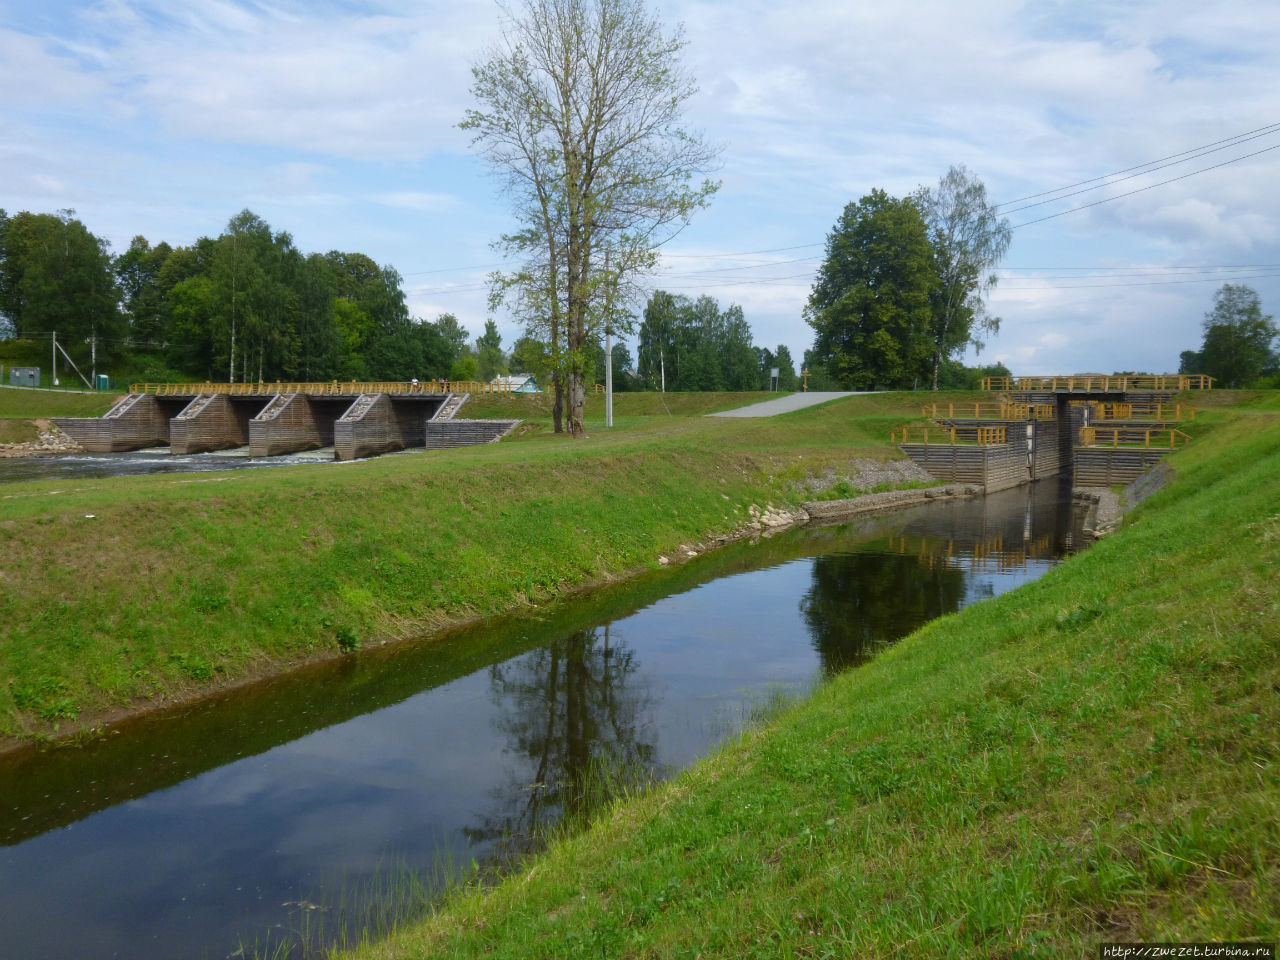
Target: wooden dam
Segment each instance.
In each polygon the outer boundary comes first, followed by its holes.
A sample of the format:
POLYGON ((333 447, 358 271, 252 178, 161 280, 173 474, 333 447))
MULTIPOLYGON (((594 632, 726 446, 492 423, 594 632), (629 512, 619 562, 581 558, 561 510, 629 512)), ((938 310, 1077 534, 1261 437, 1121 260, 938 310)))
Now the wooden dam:
POLYGON ((984 378, 981 388, 999 395, 991 401, 929 404, 922 409, 924 421, 894 430, 893 441, 915 462, 938 479, 983 485, 989 492, 1049 477, 1070 473, 1074 487, 1107 486, 1131 482, 1190 438, 1178 427, 1195 416, 1194 408, 1173 399, 1183 391, 1211 389, 1213 379, 1200 375, 1147 375, 1113 376, 1081 375, 1058 377, 984 378))
POLYGON ((472 392, 494 392, 492 384, 465 382, 333 382, 323 383, 137 384, 100 418, 54 418, 56 425, 88 452, 120 452, 168 445, 172 454, 180 455, 247 447, 251 457, 267 457, 333 446, 336 460, 349 460, 416 447, 443 448, 492 442, 509 433, 519 420, 468 420, 455 417, 472 392))

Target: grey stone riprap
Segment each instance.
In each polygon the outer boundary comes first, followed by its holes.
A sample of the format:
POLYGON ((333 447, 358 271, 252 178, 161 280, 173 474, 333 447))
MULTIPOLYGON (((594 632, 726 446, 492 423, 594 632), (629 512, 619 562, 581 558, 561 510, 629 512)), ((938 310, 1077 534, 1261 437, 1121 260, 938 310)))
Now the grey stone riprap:
POLYGON ((50 421, 41 419, 34 421, 37 429, 38 436, 37 440, 10 444, 0 444, 0 458, 17 458, 62 453, 80 452, 82 449, 76 441, 50 421))
POLYGON ((878 487, 894 487, 909 483, 928 482, 937 479, 909 459, 891 460, 853 459, 841 468, 831 467, 819 475, 807 477, 802 483, 796 485, 798 493, 818 494, 842 483, 846 483, 857 492, 872 492, 878 487))
POLYGON ((825 522, 842 521, 849 518, 904 507, 935 500, 965 498, 982 495, 985 491, 981 484, 950 484, 942 486, 914 489, 886 491, 847 499, 805 502, 802 507, 810 522, 825 522))
POLYGON ((1083 523, 1083 532, 1087 538, 1096 540, 1114 531, 1126 512, 1159 490, 1173 478, 1174 473, 1167 463, 1160 463, 1131 481, 1121 490, 1117 491, 1114 487, 1094 486, 1076 487, 1073 491, 1073 500, 1087 510, 1083 523))

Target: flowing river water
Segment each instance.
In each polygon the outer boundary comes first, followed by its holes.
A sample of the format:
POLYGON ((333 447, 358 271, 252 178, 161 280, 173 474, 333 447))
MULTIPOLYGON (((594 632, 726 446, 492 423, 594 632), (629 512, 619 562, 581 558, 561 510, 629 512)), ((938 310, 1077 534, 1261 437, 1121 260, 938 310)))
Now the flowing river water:
POLYGON ((795 530, 755 543, 738 543, 683 564, 522 616, 496 619, 434 640, 381 647, 132 722, 85 746, 0 756, 0 952, 12 957, 155 960, 238 957, 308 936, 323 942, 360 923, 354 901, 400 900, 418 884, 486 862, 576 810, 584 787, 601 770, 662 778, 685 766, 739 730, 779 690, 800 695, 826 673, 855 667, 928 620, 1031 581, 1081 545, 1080 525, 1066 483, 1046 481, 983 498, 938 502, 841 526, 795 530))
POLYGON ((68 453, 40 456, 0 458, 0 484, 39 480, 67 480, 167 473, 198 473, 252 468, 334 463, 334 448, 330 447, 293 454, 267 457, 250 457, 247 446, 223 451, 174 456, 166 446, 133 451, 112 453, 68 453))

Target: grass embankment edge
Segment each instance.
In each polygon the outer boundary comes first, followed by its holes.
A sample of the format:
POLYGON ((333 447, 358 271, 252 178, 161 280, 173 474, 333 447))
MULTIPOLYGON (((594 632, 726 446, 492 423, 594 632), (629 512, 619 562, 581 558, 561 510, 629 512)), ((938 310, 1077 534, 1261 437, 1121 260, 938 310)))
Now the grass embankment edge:
POLYGON ((583 834, 561 840, 501 884, 456 892, 435 916, 346 956, 395 960, 423 957, 1095 957, 1101 941, 1275 941, 1280 930, 1280 695, 1280 512, 1280 416, 1254 411, 1214 416, 1198 442, 1173 460, 1178 479, 1136 509, 1119 532, 1024 588, 932 623, 644 797, 618 802, 583 834))
POLYGON ((767 421, 706 418, 698 414, 736 399, 690 395, 662 401, 685 416, 651 415, 652 398, 639 395, 633 410, 619 403, 620 428, 577 442, 544 435, 467 450, 412 454, 338 465, 5 485, 0 491, 0 620, 0 735, 6 744, 79 735, 104 720, 181 700, 362 646, 415 637, 500 611, 548 601, 596 583, 616 580, 731 535, 749 521, 751 505, 792 505, 811 496, 797 482, 858 459, 892 457, 887 428, 917 403, 909 398, 868 397, 860 406, 830 405, 767 421))

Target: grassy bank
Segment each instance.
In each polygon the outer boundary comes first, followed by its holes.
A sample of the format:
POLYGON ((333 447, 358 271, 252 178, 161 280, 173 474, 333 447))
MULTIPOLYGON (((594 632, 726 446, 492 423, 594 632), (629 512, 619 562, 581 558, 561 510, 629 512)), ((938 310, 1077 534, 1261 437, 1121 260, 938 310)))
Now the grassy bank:
POLYGON ((760 398, 755 395, 648 395, 619 396, 615 430, 604 430, 598 397, 588 405, 589 440, 574 442, 552 435, 541 397, 486 397, 468 415, 525 415, 533 428, 515 441, 456 451, 408 454, 353 463, 202 474, 11 484, 0 487, 0 691, 0 735, 16 738, 68 733, 93 718, 141 704, 179 697, 321 655, 424 632, 437 626, 545 599, 590 582, 626 575, 709 535, 728 533, 745 521, 750 505, 801 500, 804 477, 847 468, 851 458, 896 456, 886 442, 890 427, 918 414, 918 395, 866 396, 769 420, 706 419, 701 413, 760 398))
POLYGON ((1102 941, 1276 940, 1280 930, 1280 696, 1280 414, 1266 397, 1234 411, 1208 413, 1197 422, 1198 442, 1176 456, 1177 481, 1138 508, 1120 532, 1029 586, 933 623, 647 796, 619 803, 589 831, 561 842, 492 891, 461 891, 437 916, 356 954, 360 959, 438 957, 1093 957, 1102 941))
POLYGON ((98 416, 107 411, 121 394, 112 392, 92 393, 61 390, 31 389, 0 387, 0 422, 11 422, 28 420, 32 418, 98 416))

